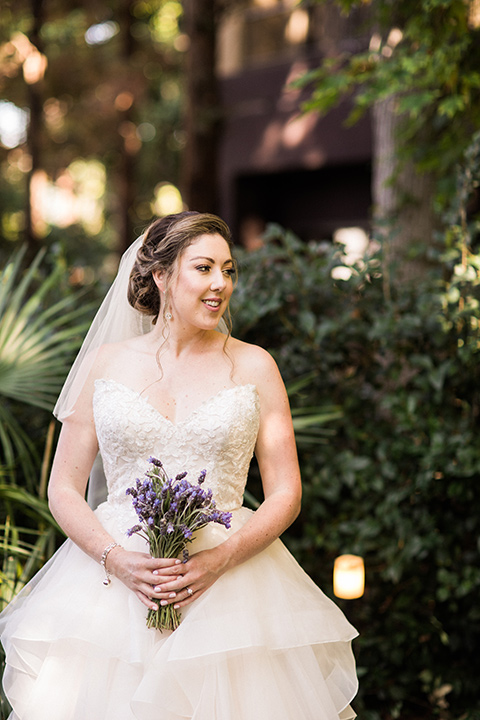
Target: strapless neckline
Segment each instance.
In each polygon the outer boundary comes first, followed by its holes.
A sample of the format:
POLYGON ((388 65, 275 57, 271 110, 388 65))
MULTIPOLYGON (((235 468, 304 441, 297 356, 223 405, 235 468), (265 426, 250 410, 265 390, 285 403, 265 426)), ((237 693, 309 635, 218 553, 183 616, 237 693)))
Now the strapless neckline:
POLYGON ((184 419, 174 422, 161 413, 156 407, 149 402, 148 397, 121 382, 111 378, 100 378, 95 381, 95 387, 101 383, 111 384, 123 391, 125 391, 139 400, 157 416, 162 421, 173 427, 180 427, 189 423, 210 404, 228 394, 248 389, 253 391, 257 397, 258 393, 256 386, 252 383, 241 384, 233 386, 229 388, 224 388, 213 394, 204 400, 195 408, 184 419))

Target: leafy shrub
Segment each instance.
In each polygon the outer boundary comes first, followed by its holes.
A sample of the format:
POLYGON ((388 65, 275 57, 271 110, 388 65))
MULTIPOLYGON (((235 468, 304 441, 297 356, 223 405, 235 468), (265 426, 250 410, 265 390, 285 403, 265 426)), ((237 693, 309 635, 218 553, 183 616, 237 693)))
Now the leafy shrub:
POLYGON ((480 139, 478 135, 459 183, 454 215, 443 239, 445 251, 435 270, 417 288, 396 287, 392 297, 384 295, 381 254, 374 254, 355 266, 349 281, 332 279, 332 267, 345 261, 338 247, 327 251, 320 243, 303 243, 277 226, 269 227, 263 248, 253 254, 239 253, 241 273, 234 306, 234 325, 237 336, 270 347, 287 381, 311 371, 314 375, 306 397, 295 397, 295 405, 339 405, 342 417, 331 423, 335 433, 328 442, 301 448, 300 457, 304 487, 303 513, 286 538, 298 560, 329 594, 334 557, 344 552, 360 553, 366 560, 367 588, 363 599, 339 603, 361 633, 355 644, 361 688, 355 707, 365 720, 430 717, 480 719, 476 649, 480 646, 480 446, 479 442, 480 372, 477 353, 480 346, 480 257, 473 252, 472 228, 467 225, 464 206, 477 178, 480 139))

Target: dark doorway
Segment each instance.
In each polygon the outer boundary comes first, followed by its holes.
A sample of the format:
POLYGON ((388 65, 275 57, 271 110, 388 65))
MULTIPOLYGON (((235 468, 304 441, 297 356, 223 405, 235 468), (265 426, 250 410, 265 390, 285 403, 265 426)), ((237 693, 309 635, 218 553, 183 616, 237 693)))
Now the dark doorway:
POLYGON ((371 205, 371 168, 370 163, 325 166, 316 170, 303 170, 274 173, 258 173, 239 176, 236 181, 236 236, 240 239, 242 224, 254 220, 259 223, 275 222, 292 231, 303 239, 331 239, 334 231, 340 227, 358 226, 368 231, 371 205))

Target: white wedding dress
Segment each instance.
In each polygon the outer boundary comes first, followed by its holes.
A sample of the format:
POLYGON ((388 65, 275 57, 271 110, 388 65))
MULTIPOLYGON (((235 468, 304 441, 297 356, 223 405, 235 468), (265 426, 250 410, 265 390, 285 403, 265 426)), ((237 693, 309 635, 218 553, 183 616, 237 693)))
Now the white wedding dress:
MULTIPOLYGON (((356 716, 349 705, 358 688, 350 641, 358 634, 343 615, 302 570, 280 540, 226 574, 183 611, 181 625, 174 633, 146 628, 146 607, 115 577, 109 587, 103 586, 104 573, 100 566, 68 539, 42 570, 0 617, 0 627, 7 657, 4 687, 14 709, 10 720, 339 720, 356 716)), ((144 474, 151 454, 160 459, 171 476, 187 469, 191 483, 206 468, 205 487, 211 487, 219 509, 233 512, 231 531, 213 523, 200 531, 190 548, 191 553, 220 543, 248 520, 252 512, 242 506, 242 497, 259 424, 259 399, 254 385, 240 385, 222 391, 205 402, 185 420, 174 425, 150 405, 147 398, 111 379, 97 380, 94 398, 95 422, 109 490, 108 500, 94 511, 113 538, 126 548, 145 551, 145 542, 137 536, 127 537, 125 531, 137 522, 127 487, 144 474)))

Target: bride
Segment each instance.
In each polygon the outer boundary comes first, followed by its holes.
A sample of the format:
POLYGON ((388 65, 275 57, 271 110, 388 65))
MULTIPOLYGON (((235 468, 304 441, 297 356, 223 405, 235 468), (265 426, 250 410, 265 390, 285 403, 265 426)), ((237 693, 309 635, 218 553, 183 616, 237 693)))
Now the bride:
POLYGON ((92 326, 57 403, 55 414, 63 423, 49 483, 49 506, 69 539, 1 616, 0 625, 7 663, 3 685, 13 709, 11 720, 341 720, 356 717, 349 704, 358 689, 350 642, 357 634, 336 606, 309 579, 278 538, 297 516, 300 508, 301 485, 288 400, 279 371, 267 351, 233 338, 224 323, 236 276, 229 229, 219 217, 185 211, 156 220, 125 254, 119 273, 92 326), (188 561, 151 558, 143 539, 125 533, 137 520, 127 488, 144 475, 151 455, 159 458, 171 476, 186 470, 192 480, 203 469, 219 510, 232 512, 231 529, 211 524, 197 532, 188 561), (108 499, 93 511, 85 501, 86 485, 99 450, 108 484, 108 499), (261 473, 265 499, 255 513, 242 506, 242 496, 253 451, 261 473), (146 627, 146 612, 159 604, 180 610, 183 621, 175 631, 160 632, 146 627))

